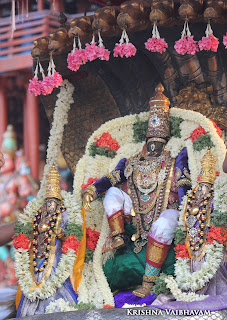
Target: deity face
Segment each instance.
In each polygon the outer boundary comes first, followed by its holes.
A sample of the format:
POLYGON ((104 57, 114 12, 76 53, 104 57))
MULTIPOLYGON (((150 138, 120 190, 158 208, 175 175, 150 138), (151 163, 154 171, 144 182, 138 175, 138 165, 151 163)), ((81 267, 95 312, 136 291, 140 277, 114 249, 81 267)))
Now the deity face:
POLYGON ((47 213, 52 213, 56 211, 57 204, 55 200, 51 199, 48 199, 46 202, 47 213))
POLYGON ((159 157, 163 151, 164 147, 165 147, 165 143, 158 141, 149 141, 147 145, 147 151, 149 155, 149 156, 154 157, 159 157))
POLYGON ((198 193, 203 197, 205 197, 209 192, 212 186, 210 183, 206 183, 202 182, 201 184, 200 182, 198 189, 198 193))

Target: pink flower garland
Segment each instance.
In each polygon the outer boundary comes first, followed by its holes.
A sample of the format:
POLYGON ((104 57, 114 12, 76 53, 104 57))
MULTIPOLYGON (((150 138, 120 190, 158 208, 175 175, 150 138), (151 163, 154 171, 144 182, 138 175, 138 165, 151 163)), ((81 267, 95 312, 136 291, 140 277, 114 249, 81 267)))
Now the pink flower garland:
POLYGON ((189 28, 188 21, 185 21, 184 28, 182 32, 181 39, 180 38, 177 42, 176 40, 174 47, 177 53, 183 55, 188 54, 195 55, 195 53, 199 51, 197 43, 197 41, 193 40, 194 36, 192 36, 190 31, 189 28))
POLYGON ((94 61, 92 60, 98 59, 102 60, 109 61, 110 53, 110 51, 104 47, 106 46, 103 45, 103 41, 101 37, 100 31, 98 31, 98 46, 96 42, 95 43, 95 38, 94 34, 90 44, 87 43, 85 46, 86 46, 85 50, 87 58, 90 61, 94 61))
POLYGON ((35 77, 29 80, 29 85, 28 89, 29 93, 32 93, 36 96, 40 95, 42 90, 42 81, 38 80, 39 79, 35 77))
POLYGON ((160 38, 160 35, 156 24, 155 22, 153 28, 152 33, 152 37, 148 39, 146 43, 145 44, 145 48, 150 51, 153 52, 157 52, 162 53, 166 51, 166 48, 168 48, 168 44, 166 42, 164 38, 160 38))
POLYGON ((227 48, 227 32, 225 36, 223 36, 223 43, 225 47, 226 50, 227 48))
POLYGON ((132 57, 130 56, 135 56, 137 51, 135 46, 131 43, 130 42, 127 34, 125 30, 123 30, 121 38, 118 44, 117 42, 115 45, 113 56, 116 57, 120 56, 122 59, 125 55, 126 58, 132 57))
POLYGON ((219 39, 217 38, 213 35, 213 31, 209 22, 207 25, 207 27, 205 32, 206 36, 201 38, 203 39, 198 42, 200 51, 204 50, 206 51, 210 51, 217 52, 217 51, 219 44, 219 39))

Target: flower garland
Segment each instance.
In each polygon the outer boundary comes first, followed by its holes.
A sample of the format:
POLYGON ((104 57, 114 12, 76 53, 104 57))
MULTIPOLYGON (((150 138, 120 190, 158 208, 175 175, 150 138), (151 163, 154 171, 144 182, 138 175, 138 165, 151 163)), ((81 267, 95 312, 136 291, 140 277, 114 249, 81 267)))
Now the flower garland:
POLYGON ((205 295, 199 295, 193 292, 186 293, 181 291, 178 286, 177 283, 172 276, 167 276, 165 279, 166 287, 170 289, 171 292, 177 301, 183 301, 185 302, 200 301, 205 299, 209 296, 205 295))
POLYGON ((90 154, 90 156, 94 157, 97 155, 104 155, 104 156, 112 158, 115 157, 116 153, 116 152, 120 147, 120 146, 116 140, 117 139, 113 139, 109 133, 110 132, 104 132, 101 136, 100 138, 95 137, 96 142, 92 143, 89 148, 90 154))
POLYGON ((193 40, 194 36, 192 36, 190 31, 189 28, 188 21, 186 20, 184 24, 184 26, 183 30, 181 34, 181 40, 180 38, 177 42, 176 40, 174 47, 177 53, 183 55, 188 54, 195 55, 195 53, 199 51, 198 48, 197 41, 193 40))
POLYGON ((204 287, 213 277, 217 271, 220 265, 221 261, 223 257, 223 244, 218 243, 218 242, 214 240, 212 244, 208 244, 206 254, 206 261, 204 261, 202 266, 200 270, 192 273, 190 271, 190 258, 177 258, 175 265, 175 271, 176 281, 181 290, 191 290, 195 291, 200 289, 204 287))
POLYGON ((45 312, 46 313, 54 313, 58 311, 54 310, 57 308, 59 311, 60 312, 64 312, 73 311, 77 310, 77 309, 69 304, 69 302, 64 300, 64 299, 61 298, 50 302, 48 306, 46 307, 45 312))
POLYGON ((165 52, 168 47, 168 45, 165 40, 164 38, 160 38, 160 35, 157 26, 156 22, 154 22, 152 33, 152 37, 148 39, 146 43, 145 44, 145 48, 150 51, 153 52, 157 52, 161 53, 165 52))
MULTIPOLYGON (((42 287, 31 288, 36 285, 33 280, 30 270, 30 262, 28 244, 27 245, 28 239, 26 239, 20 234, 14 238, 14 243, 16 247, 15 254, 15 268, 19 283, 24 294, 29 300, 34 301, 38 298, 43 300, 51 297, 69 276, 73 268, 74 263, 78 250, 79 242, 76 238, 74 232, 73 233, 68 235, 62 249, 63 253, 54 274, 48 279, 42 287)), ((23 234, 23 224, 26 229, 28 224, 31 224, 37 211, 43 203, 45 195, 46 175, 49 171, 51 166, 56 163, 58 154, 61 146, 64 127, 67 122, 68 113, 70 106, 73 102, 73 97, 74 87, 70 84, 68 80, 64 80, 57 99, 53 118, 53 122, 48 143, 47 158, 46 164, 44 170, 43 178, 40 189, 36 198, 29 202, 23 213, 19 215, 18 220, 21 226, 21 230, 23 234)), ((80 207, 77 203, 74 196, 63 190, 61 193, 64 205, 67 209, 68 217, 68 224, 72 230, 77 230, 76 226, 81 228, 82 222, 81 211, 80 207)))

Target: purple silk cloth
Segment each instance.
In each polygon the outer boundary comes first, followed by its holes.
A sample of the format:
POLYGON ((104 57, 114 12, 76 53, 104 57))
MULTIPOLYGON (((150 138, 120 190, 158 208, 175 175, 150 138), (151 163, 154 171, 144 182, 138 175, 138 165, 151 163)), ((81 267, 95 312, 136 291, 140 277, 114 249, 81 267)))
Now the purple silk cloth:
MULTIPOLYGON (((106 191, 111 187, 112 187, 112 184, 109 177, 104 176, 93 183, 93 184, 96 188, 96 193, 98 194, 102 193, 106 191)), ((128 159, 124 158, 120 160, 117 165, 113 171, 119 171, 120 173, 120 182, 115 185, 117 185, 121 183, 125 182, 126 179, 124 175, 125 165, 127 160, 128 159)))
POLYGON ((137 297, 132 294, 132 291, 119 293, 114 297, 115 301, 115 308, 121 308, 125 303, 133 305, 143 305, 144 303, 148 306, 150 306, 164 310, 164 309, 177 310, 206 310, 215 311, 227 308, 227 271, 226 264, 222 264, 219 268, 215 275, 209 283, 201 290, 196 293, 201 294, 209 295, 209 297, 201 301, 195 301, 187 303, 182 301, 176 301, 172 295, 168 295, 160 294, 156 299, 154 294, 144 298, 137 297))

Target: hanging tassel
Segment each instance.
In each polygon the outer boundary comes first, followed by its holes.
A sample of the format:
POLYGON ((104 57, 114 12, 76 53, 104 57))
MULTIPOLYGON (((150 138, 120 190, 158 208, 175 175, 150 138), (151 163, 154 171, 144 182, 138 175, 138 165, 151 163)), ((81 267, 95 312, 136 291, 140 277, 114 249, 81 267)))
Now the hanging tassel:
POLYGON ((33 79, 29 80, 29 85, 28 89, 29 93, 33 93, 36 96, 40 95, 42 91, 42 81, 38 80, 38 71, 39 63, 37 60, 37 64, 34 72, 34 76, 33 79))
POLYGON ((192 36, 190 31, 189 28, 188 20, 186 19, 185 21, 183 30, 181 34, 181 39, 175 42, 175 46, 174 47, 178 54, 185 55, 185 54, 189 54, 193 55, 197 52, 199 51, 198 48, 197 41, 193 40, 194 36, 192 36))
POLYGON ((166 51, 166 48, 168 48, 168 44, 166 42, 164 38, 160 38, 160 35, 155 21, 154 23, 152 33, 152 37, 148 39, 146 43, 145 44, 145 48, 150 51, 153 52, 157 52, 162 53, 166 51))
POLYGON ((217 38, 213 35, 213 31, 211 27, 210 22, 208 22, 207 27, 205 33, 206 36, 201 39, 198 44, 199 44, 199 48, 201 52, 203 50, 207 51, 210 51, 217 52, 217 51, 219 44, 219 39, 217 38))
POLYGON ((136 48, 130 41, 125 29, 124 29, 122 33, 122 35, 119 42, 115 44, 114 52, 113 56, 116 57, 120 56, 122 59, 125 55, 126 58, 137 55, 136 54, 136 48))
POLYGON ((68 55, 67 60, 69 70, 76 71, 80 68, 81 65, 86 64, 88 60, 87 57, 85 50, 86 49, 82 49, 80 38, 79 36, 77 37, 78 41, 78 47, 77 49, 76 42, 76 36, 74 36, 73 49, 68 55))

